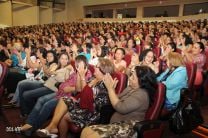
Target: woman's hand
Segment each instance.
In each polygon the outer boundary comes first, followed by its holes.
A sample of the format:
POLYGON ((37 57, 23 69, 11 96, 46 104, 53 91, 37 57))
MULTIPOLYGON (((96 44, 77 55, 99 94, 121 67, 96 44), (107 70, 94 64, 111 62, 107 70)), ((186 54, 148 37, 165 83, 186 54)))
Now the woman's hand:
POLYGON ((25 52, 28 57, 30 57, 31 53, 31 47, 27 48, 26 47, 25 52))
POLYGON ((134 53, 131 58, 131 65, 133 66, 139 63, 139 61, 138 54, 134 53))
POLYGON ((87 71, 87 67, 85 66, 84 62, 82 62, 78 63, 78 66, 76 68, 76 69, 79 74, 81 78, 85 78, 85 75, 87 71))
POLYGON ((108 72, 104 77, 103 81, 105 85, 108 90, 113 89, 115 89, 117 85, 118 81, 115 77, 114 80, 108 72))

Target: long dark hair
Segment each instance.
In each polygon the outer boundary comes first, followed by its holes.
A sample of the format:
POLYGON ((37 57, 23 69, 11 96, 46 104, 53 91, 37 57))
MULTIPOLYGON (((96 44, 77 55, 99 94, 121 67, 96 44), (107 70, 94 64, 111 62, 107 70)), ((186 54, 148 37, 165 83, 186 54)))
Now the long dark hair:
POLYGON ((50 53, 53 55, 54 59, 52 62, 49 62, 47 63, 48 65, 49 66, 54 63, 58 63, 57 55, 56 54, 53 50, 50 50, 46 52, 46 56, 49 52, 50 53))
POLYGON ((136 66, 135 69, 139 84, 140 88, 146 89, 146 90, 148 93, 150 99, 150 103, 154 102, 153 101, 153 98, 155 93, 157 89, 157 84, 156 75, 155 73, 150 67, 146 66, 136 66))

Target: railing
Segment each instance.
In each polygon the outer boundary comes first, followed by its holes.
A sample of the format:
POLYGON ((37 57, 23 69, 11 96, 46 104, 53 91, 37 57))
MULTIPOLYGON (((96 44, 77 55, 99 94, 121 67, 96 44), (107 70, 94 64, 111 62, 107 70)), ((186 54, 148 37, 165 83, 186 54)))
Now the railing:
POLYGON ((150 17, 146 18, 124 18, 120 19, 112 18, 87 18, 79 19, 76 21, 87 22, 129 22, 134 21, 132 22, 146 21, 150 21, 148 22, 155 21, 165 21, 172 22, 184 20, 193 20, 204 19, 208 19, 208 13, 202 13, 204 14, 190 15, 186 16, 174 17, 154 17, 148 18, 150 17))

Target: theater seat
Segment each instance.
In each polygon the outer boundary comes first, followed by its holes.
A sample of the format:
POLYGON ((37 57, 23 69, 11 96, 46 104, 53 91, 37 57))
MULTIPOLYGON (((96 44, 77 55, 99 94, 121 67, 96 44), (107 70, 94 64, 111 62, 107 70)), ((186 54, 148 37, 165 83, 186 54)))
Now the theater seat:
POLYGON ((134 129, 137 133, 137 138, 161 138, 163 133, 164 128, 164 124, 156 119, 160 118, 159 117, 163 104, 165 100, 165 90, 166 92, 165 85, 162 83, 158 83, 158 87, 156 93, 154 97, 154 101, 149 108, 146 113, 145 117, 145 121, 138 122, 134 127, 134 129))
POLYGON ((8 68, 6 64, 2 62, 0 62, 0 115, 3 115, 2 108, 2 102, 1 104, 2 100, 2 97, 4 93, 4 83, 8 70, 8 68))
POLYGON ((126 88, 127 84, 127 82, 128 78, 126 74, 120 72, 116 72, 113 74, 112 75, 113 78, 117 78, 118 82, 116 88, 115 89, 117 94, 119 94, 126 88))
POLYGON ((125 62, 126 60, 127 68, 131 62, 131 55, 130 54, 126 54, 124 57, 125 62))
POLYGON ((0 62, 0 69, 1 67, 0 71, 1 69, 0 74, 0 99, 3 95, 4 91, 4 84, 3 86, 4 82, 4 81, 6 77, 8 70, 8 68, 6 64, 2 62, 0 62))
POLYGON ((161 54, 161 48, 159 47, 154 47, 153 50, 153 52, 157 59, 158 58, 159 58, 161 54))
MULTIPOLYGON (((194 98, 195 97, 194 93, 195 93, 193 89, 194 87, 194 82, 196 74, 196 70, 197 70, 196 64, 191 62, 189 62, 185 63, 185 64, 187 72, 188 80, 187 85, 188 83, 188 89, 190 93, 190 96, 191 94, 194 98)), ((170 115, 173 113, 169 111, 168 110, 164 108, 161 110, 160 117, 162 119, 168 119, 169 115, 170 115)))
POLYGON ((158 87, 154 97, 154 100, 152 104, 147 111, 145 115, 145 120, 153 120, 158 119, 161 110, 164 102, 165 101, 165 97, 166 89, 164 84, 159 82, 158 85, 158 87))
POLYGON ((191 92, 193 90, 194 82, 195 80, 197 67, 196 64, 191 62, 187 62, 186 65, 188 80, 188 87, 191 92))
MULTIPOLYGON (((123 73, 117 72, 113 73, 112 76, 113 78, 117 78, 118 79, 118 83, 116 87, 116 93, 118 94, 122 92, 126 87, 127 83, 127 75, 123 73)), ((111 105, 105 105, 107 106, 103 106, 101 110, 101 115, 99 123, 105 124, 109 122, 111 117, 114 112, 114 110, 111 105)), ((73 123, 71 121, 68 125, 69 131, 73 133, 74 134, 78 134, 80 133, 82 129, 73 123)))
POLYGON ((141 51, 142 53, 143 47, 142 45, 136 45, 135 49, 136 48, 137 55, 138 53, 140 56, 141 51))

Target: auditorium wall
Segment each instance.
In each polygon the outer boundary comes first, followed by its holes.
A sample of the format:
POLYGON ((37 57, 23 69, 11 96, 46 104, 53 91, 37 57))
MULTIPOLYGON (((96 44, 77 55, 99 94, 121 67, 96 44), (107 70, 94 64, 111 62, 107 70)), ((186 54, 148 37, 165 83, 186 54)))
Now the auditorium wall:
POLYGON ((53 22, 53 9, 51 8, 43 7, 39 7, 39 14, 40 12, 39 17, 39 23, 42 24, 48 24, 53 22))
POLYGON ((11 4, 11 2, 9 1, 5 2, 0 3, 0 24, 10 26, 12 26, 12 12, 11 7, 12 9, 11 4))
POLYGON ((39 23, 39 7, 37 6, 30 6, 17 4, 13 4, 13 8, 12 10, 13 14, 12 18, 13 16, 13 26, 32 25, 40 24, 39 23))

